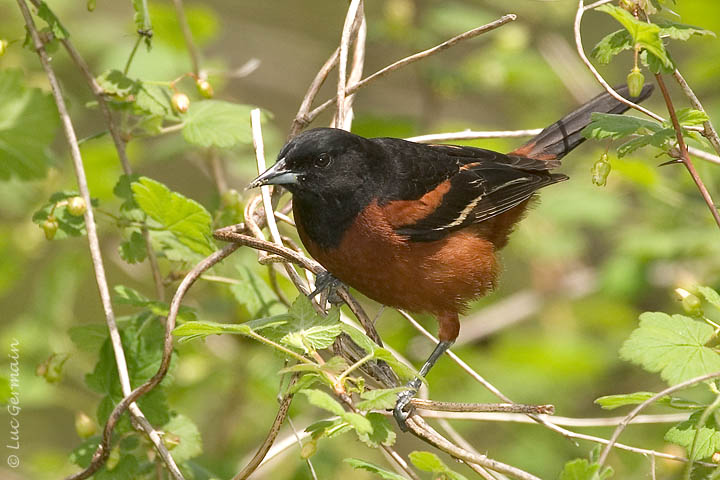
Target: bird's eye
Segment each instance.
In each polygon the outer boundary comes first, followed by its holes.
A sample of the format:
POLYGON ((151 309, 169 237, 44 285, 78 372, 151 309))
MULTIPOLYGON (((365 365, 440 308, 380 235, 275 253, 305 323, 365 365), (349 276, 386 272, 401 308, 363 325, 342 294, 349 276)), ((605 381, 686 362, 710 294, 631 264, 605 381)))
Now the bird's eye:
POLYGON ((314 163, 315 166, 319 168, 325 168, 329 166, 332 162, 332 158, 329 154, 325 153, 321 153, 317 158, 314 163))

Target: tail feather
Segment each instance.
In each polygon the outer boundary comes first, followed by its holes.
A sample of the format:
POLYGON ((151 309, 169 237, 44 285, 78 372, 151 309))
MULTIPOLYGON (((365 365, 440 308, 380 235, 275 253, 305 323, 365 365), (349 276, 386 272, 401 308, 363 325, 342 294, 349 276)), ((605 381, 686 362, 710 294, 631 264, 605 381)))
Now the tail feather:
MULTIPOLYGON (((585 140, 581 132, 591 121, 591 114, 595 112, 616 114, 620 114, 629 109, 627 105, 619 101, 606 92, 597 96, 566 116, 546 128, 524 145, 514 150, 509 154, 549 161, 560 159, 585 140)), ((655 87, 651 83, 644 86, 639 96, 631 98, 626 85, 615 89, 620 95, 629 100, 638 103, 648 98, 655 87)))

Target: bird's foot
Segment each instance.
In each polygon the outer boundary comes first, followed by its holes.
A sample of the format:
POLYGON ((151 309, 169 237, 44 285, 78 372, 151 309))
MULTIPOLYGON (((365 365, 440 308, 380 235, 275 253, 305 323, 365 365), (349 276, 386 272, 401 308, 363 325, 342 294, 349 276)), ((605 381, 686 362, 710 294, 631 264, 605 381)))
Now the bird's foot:
POLYGON ((416 378, 405 385, 409 388, 399 393, 395 406, 393 410, 393 415, 401 430, 404 432, 408 430, 406 423, 407 419, 413 411, 414 407, 410 403, 412 399, 415 395, 421 383, 420 378, 416 378))
POLYGON ((338 305, 344 303, 337 291, 338 289, 345 286, 342 282, 335 277, 328 271, 322 271, 316 275, 316 289, 307 296, 311 299, 320 294, 327 292, 327 300, 333 305, 338 305))

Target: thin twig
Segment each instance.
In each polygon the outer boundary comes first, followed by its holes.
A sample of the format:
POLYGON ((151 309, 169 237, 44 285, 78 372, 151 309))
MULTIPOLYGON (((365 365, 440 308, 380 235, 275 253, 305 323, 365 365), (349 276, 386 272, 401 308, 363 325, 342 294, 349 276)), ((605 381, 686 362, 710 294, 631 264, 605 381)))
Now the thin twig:
POLYGON ((190 56, 192 66, 192 70, 196 77, 199 75, 199 53, 196 45, 193 40, 192 33, 184 10, 183 1, 181 0, 173 0, 176 12, 177 19, 180 26, 185 43, 190 56))
POLYGON ((605 462, 612 448, 621 434, 633 418, 640 413, 644 409, 659 399, 670 394, 694 385, 701 382, 714 379, 720 377, 720 372, 716 372, 708 374, 690 379, 675 385, 655 394, 639 405, 630 412, 616 428, 599 458, 598 463, 602 466, 605 462))
POLYGON ((293 398, 292 394, 288 393, 283 397, 274 421, 266 438, 253 457, 243 469, 236 475, 231 480, 244 480, 250 476, 258 467, 262 462, 265 457, 272 446, 286 417, 293 398))
POLYGON ((302 128, 312 121, 307 116, 314 100, 323 84, 330 72, 337 64, 339 57, 339 47, 331 55, 319 70, 308 89, 305 95, 297 113, 292 123, 289 136, 291 138, 298 134, 302 128))
POLYGON ((337 111, 336 116, 336 128, 343 129, 345 117, 345 100, 346 96, 347 72, 347 67, 349 47, 351 39, 351 31, 360 10, 362 0, 351 0, 346 16, 343 28, 339 50, 338 77, 336 100, 337 111))
POLYGON ((483 412, 492 412, 552 415, 555 409, 553 405, 532 405, 508 403, 470 403, 442 402, 427 400, 418 398, 414 398, 410 401, 415 407, 421 410, 440 412, 476 413, 483 412))
MULTIPOLYGON (((359 24, 354 42, 353 52, 352 67, 347 82, 353 84, 361 80, 364 66, 365 56, 365 47, 367 32, 367 24, 364 12, 364 3, 361 2, 356 19, 359 24)), ((344 107, 344 119, 342 123, 344 129, 350 131, 354 115, 353 106, 355 95, 346 95, 344 107)))
POLYGON ((584 4, 584 0, 579 0, 578 8, 574 24, 574 33, 577 52, 583 62, 603 88, 613 97, 620 102, 643 113, 660 122, 665 122, 664 118, 645 108, 630 101, 620 95, 608 84, 589 60, 586 55, 582 44, 581 29, 581 22, 584 13, 588 10, 609 2, 611 0, 602 0, 586 6, 584 4))
MULTIPOLYGON (((86 204, 84 216, 91 259, 115 357, 119 377, 123 393, 129 395, 131 388, 126 359, 111 303, 110 294, 104 268, 89 190, 76 134, 65 103, 62 92, 28 7, 24 0, 16 0, 20 9, 43 68, 47 76, 63 127, 70 151, 79 191, 86 204)), ((159 435, 146 420, 142 412, 136 404, 132 403, 129 407, 133 416, 151 441, 174 477, 178 479, 183 478, 159 435)), ((73 476, 73 478, 87 478, 102 465, 109 452, 104 448, 99 456, 99 460, 83 471, 73 476)))
MULTIPOLYGON (((699 100, 678 69, 674 69, 673 75, 685 94, 688 98, 695 109, 700 111, 706 113, 704 108, 699 100)), ((702 133, 710 142, 717 153, 720 154, 720 139, 711 121, 709 119, 703 123, 704 131, 702 133)))
MULTIPOLYGON (((508 14, 495 21, 483 26, 468 31, 432 48, 404 58, 376 72, 346 89, 345 95, 349 95, 354 93, 361 88, 366 86, 372 82, 396 70, 451 47, 462 41, 470 39, 495 29, 507 23, 515 20, 517 16, 513 14, 508 14)), ((306 115, 307 123, 311 122, 321 113, 337 101, 337 97, 328 100, 310 112, 306 115)))
MULTIPOLYGON (((417 409, 424 410, 423 417, 432 418, 469 421, 500 422, 531 424, 538 423, 524 413, 485 413, 479 412, 437 411, 425 410, 421 405, 416 405, 417 409)), ((584 418, 553 416, 551 421, 558 426, 581 428, 610 427, 616 426, 626 418, 618 416, 602 418, 584 418)), ((678 423, 686 420, 690 417, 688 413, 641 415, 633 419, 632 424, 653 424, 678 423)), ((487 404, 492 405, 504 405, 502 404, 487 404)), ((415 398, 412 403, 415 404, 415 398)))
POLYGON ((717 209, 708 190, 699 176, 689 156, 682 132, 682 128, 679 123, 672 101, 661 74, 655 74, 656 80, 661 90, 670 115, 673 127, 675 131, 681 160, 687 169, 701 194, 718 226, 720 227, 720 214, 717 209))

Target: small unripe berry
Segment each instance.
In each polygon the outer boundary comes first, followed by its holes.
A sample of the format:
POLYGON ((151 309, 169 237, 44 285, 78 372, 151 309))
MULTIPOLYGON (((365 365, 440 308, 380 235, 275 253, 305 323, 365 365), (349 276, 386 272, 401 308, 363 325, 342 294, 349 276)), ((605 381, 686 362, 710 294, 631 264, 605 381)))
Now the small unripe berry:
POLYGON ((639 96, 641 94, 645 79, 644 76, 638 67, 634 67, 628 75, 627 78, 627 83, 630 96, 635 97, 639 96))
POLYGON ((97 425, 88 415, 83 412, 78 412, 75 417, 75 424, 76 432, 80 438, 85 439, 91 437, 97 433, 97 425))
POLYGON ((163 442, 168 449, 168 450, 172 450, 176 447, 181 444, 181 439, 179 436, 172 433, 166 432, 163 436, 163 442))
POLYGON ((221 199, 222 205, 228 208, 239 208, 240 204, 240 199, 238 191, 234 189, 229 189, 223 193, 221 199))
POLYGON ((307 459, 313 456, 317 451, 317 440, 310 440, 302 446, 300 454, 302 459, 307 459))
POLYGON ((199 93, 205 98, 212 98, 214 94, 213 88, 209 81, 205 79, 198 79, 196 82, 196 86, 199 93))
POLYGON ((93 12, 95 10, 96 6, 96 0, 87 0, 87 4, 86 5, 87 9, 89 12, 93 12))
POLYGON ((4 54, 7 50, 9 43, 6 39, 0 39, 0 57, 4 55, 4 54))
POLYGON ((608 160, 608 155, 605 153, 603 153, 600 159, 594 163, 591 170, 592 176, 592 183, 597 186, 605 186, 607 182, 607 178, 611 170, 611 166, 608 160))
POLYGON ((68 199, 67 208, 68 213, 74 216, 82 216, 85 212, 87 210, 87 206, 85 201, 82 197, 76 196, 68 199))
POLYGON ((190 105, 190 101, 189 97, 185 94, 180 92, 176 92, 171 99, 172 108, 178 113, 186 113, 190 105))
POLYGON ((58 221, 53 216, 49 216, 40 226, 44 232, 45 236, 47 240, 52 240, 54 237, 59 227, 58 221))

